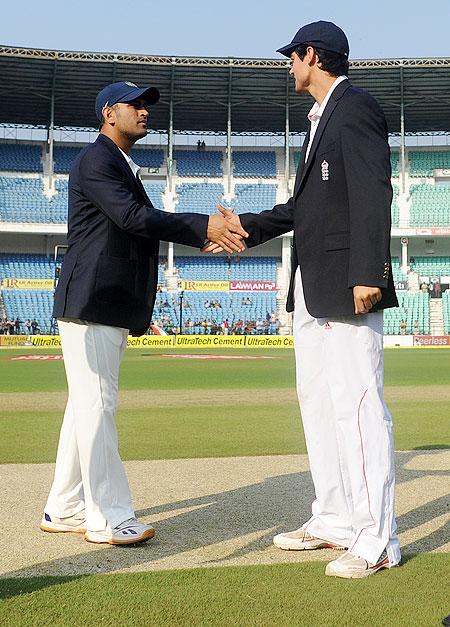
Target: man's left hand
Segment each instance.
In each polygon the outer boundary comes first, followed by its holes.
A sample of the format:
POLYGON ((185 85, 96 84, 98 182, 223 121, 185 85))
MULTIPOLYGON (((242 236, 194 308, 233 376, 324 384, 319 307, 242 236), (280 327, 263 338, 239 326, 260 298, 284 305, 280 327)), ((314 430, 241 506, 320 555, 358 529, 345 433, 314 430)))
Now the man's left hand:
POLYGON ((355 309, 355 314, 361 314, 368 313, 376 303, 380 301, 382 297, 381 289, 377 287, 361 286, 353 286, 353 293, 355 309))

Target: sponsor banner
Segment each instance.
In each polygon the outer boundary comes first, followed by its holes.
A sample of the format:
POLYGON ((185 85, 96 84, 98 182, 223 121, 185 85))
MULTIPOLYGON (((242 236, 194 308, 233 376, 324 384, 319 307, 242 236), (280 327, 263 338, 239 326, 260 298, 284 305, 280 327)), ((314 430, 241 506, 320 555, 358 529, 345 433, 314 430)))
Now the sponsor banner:
POLYGON ((60 336, 40 335, 34 336, 29 336, 28 340, 32 346, 41 347, 60 347, 61 343, 60 336))
POLYGON ((128 336, 127 343, 127 347, 138 348, 148 347, 155 348, 164 348, 173 347, 175 344, 175 336, 154 336, 148 335, 150 336, 144 336, 136 337, 128 336))
MULTIPOLYGON (((23 346, 27 343, 28 336, 20 335, 0 335, 0 346, 8 346, 12 347, 17 346, 23 346)), ((28 345, 30 346, 32 345, 30 341, 28 341, 28 345)))
POLYGON ((189 348, 196 347, 244 347, 245 345, 246 336, 223 335, 177 335, 175 344, 176 348, 185 347, 189 348))
POLYGON ((253 336, 249 335, 251 336, 246 336, 246 347, 253 348, 294 348, 293 336, 278 336, 274 335, 270 336, 265 335, 261 336, 253 336))
POLYGON ((54 279, 35 279, 7 278, 2 279, 2 287, 10 289, 35 289, 50 290, 54 288, 54 279))
POLYGON ((416 235, 422 235, 426 236, 431 235, 450 235, 450 226, 441 226, 443 227, 421 228, 416 228, 415 231, 416 235))
POLYGON ((230 291, 256 291, 258 292, 263 291, 276 291, 277 289, 276 283, 271 281, 230 281, 230 291))
POLYGON ((230 281, 196 281, 182 280, 181 283, 181 289, 185 291, 229 291, 230 287, 230 281))
POLYGON ((407 290, 407 281, 394 281, 394 285, 396 290, 400 291, 405 290, 407 290))
POLYGON ((426 335, 422 336, 414 336, 414 346, 450 346, 450 336, 435 336, 426 335))

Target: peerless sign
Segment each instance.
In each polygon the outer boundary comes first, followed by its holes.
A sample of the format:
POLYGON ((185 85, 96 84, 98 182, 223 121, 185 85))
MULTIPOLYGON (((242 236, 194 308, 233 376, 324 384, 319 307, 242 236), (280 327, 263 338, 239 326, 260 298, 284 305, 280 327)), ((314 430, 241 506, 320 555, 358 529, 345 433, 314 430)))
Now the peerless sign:
POLYGON ((437 336, 426 335, 422 336, 414 336, 413 341, 414 339, 414 346, 450 346, 450 336, 437 336))

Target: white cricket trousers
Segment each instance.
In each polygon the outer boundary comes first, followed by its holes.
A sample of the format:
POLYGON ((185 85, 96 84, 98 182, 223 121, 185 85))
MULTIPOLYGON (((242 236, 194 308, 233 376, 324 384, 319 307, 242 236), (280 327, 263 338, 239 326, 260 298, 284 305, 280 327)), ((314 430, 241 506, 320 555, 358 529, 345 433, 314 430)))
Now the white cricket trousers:
POLYGON ((132 507, 130 490, 123 465, 118 452, 118 439, 115 421, 115 415, 118 397, 118 380, 120 363, 127 340, 128 330, 87 322, 58 320, 69 394, 60 435, 54 479, 45 510, 50 516, 67 517, 85 509, 88 530, 99 531, 114 527, 135 515, 132 507))
POLYGON ((300 270, 297 268, 295 279, 294 341, 296 361, 297 390, 316 498, 312 505, 312 517, 302 527, 313 535, 348 547, 350 551, 374 564, 386 548, 391 565, 401 561, 394 511, 395 476, 392 419, 383 398, 383 312, 326 319, 313 318, 306 309, 300 270))

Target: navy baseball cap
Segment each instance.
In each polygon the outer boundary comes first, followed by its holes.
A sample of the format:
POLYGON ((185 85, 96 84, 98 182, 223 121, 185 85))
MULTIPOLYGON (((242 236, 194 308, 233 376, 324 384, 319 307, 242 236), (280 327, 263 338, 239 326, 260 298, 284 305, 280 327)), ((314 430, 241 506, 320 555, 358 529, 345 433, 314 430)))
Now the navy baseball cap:
POLYGON ((97 95, 95 105, 96 114, 99 121, 102 121, 102 112, 105 106, 112 106, 118 103, 124 103, 139 99, 145 100, 147 104, 152 105, 156 103, 159 99, 160 95, 159 91, 153 87, 148 87, 140 88, 134 83, 126 81, 127 82, 118 82, 110 84, 103 88, 97 95))
POLYGON ((296 48, 302 44, 306 44, 345 56, 349 56, 349 44, 346 36, 342 29, 333 23, 325 21, 318 21, 306 25, 299 29, 290 44, 284 46, 276 51, 288 57, 289 57, 296 48))

